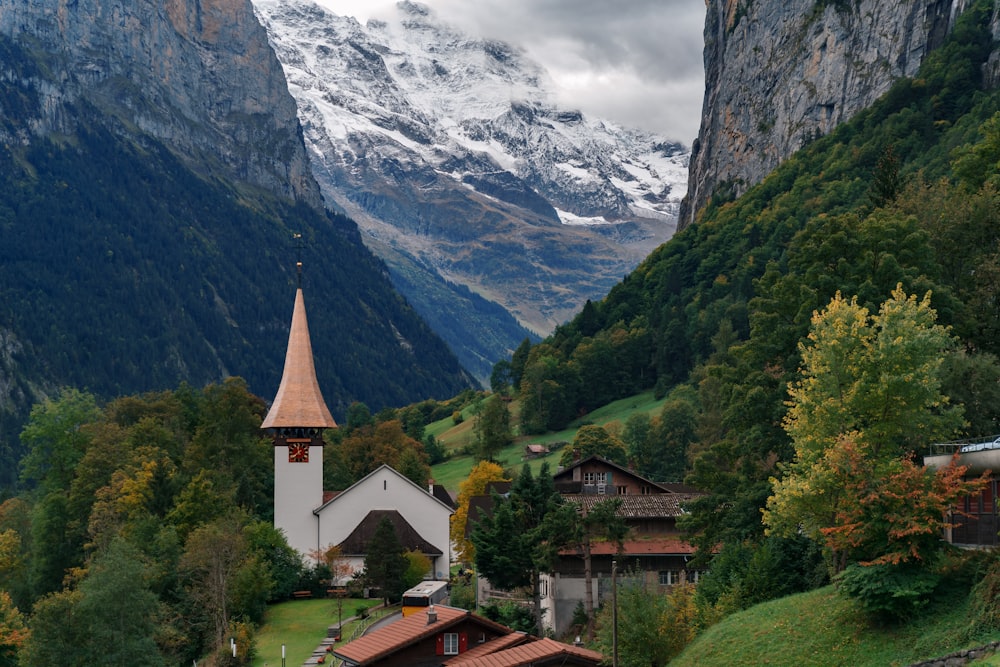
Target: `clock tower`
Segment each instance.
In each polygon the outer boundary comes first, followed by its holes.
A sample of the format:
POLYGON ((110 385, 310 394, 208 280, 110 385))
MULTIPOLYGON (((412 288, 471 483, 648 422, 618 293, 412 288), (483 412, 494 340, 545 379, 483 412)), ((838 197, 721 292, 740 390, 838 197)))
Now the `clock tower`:
MULTIPOLYGON (((274 525, 283 531, 289 544, 304 556, 318 548, 318 518, 313 511, 321 506, 323 499, 323 431, 328 428, 336 428, 336 424, 322 396, 316 376, 300 280, 296 293, 283 373, 277 393, 262 426, 272 437, 274 446, 274 525)), ((301 275, 301 263, 298 268, 301 275)))

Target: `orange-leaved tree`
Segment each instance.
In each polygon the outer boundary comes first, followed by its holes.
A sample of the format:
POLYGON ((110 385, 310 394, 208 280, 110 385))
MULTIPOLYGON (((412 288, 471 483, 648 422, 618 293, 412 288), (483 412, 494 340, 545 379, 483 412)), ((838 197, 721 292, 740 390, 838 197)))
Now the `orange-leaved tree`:
POLYGON ((452 543, 457 547, 456 557, 460 562, 471 563, 474 558, 474 548, 466 533, 466 528, 468 520, 470 500, 476 496, 486 495, 489 485, 494 482, 510 481, 510 477, 506 476, 503 469, 499 464, 485 460, 479 462, 470 472, 468 476, 459 486, 457 501, 458 506, 451 518, 450 534, 452 543))

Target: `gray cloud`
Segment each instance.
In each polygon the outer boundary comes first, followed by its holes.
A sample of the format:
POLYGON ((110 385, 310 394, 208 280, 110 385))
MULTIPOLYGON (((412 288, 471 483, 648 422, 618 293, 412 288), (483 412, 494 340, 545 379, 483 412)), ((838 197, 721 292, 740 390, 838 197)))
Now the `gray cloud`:
MULTIPOLYGON (((697 133, 704 87, 702 54, 705 0, 470 0, 423 0, 438 16, 475 34, 500 39, 521 46, 548 70, 559 87, 559 102, 623 125, 645 128, 689 145, 697 133)), ((338 14, 351 14, 354 0, 320 0, 338 14)), ((376 7, 393 4, 382 0, 365 0, 365 16, 381 13, 376 7)))

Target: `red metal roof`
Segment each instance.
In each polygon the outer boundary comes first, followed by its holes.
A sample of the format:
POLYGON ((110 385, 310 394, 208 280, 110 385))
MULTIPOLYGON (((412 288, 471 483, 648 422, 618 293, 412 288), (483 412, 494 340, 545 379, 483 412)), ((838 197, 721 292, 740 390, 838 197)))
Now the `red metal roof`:
POLYGON ((512 632, 511 634, 505 635, 475 646, 459 656, 445 661, 443 665, 449 667, 460 662, 485 655, 491 654, 535 639, 534 637, 523 632, 512 632))
POLYGON ((453 659, 447 663, 449 667, 520 667, 530 665, 539 660, 557 658, 561 656, 574 657, 585 663, 592 663, 595 667, 604 659, 602 654, 593 650, 562 643, 548 638, 544 638, 536 641, 509 648, 489 655, 453 659))
MULTIPOLYGON (((671 555, 680 554, 687 555, 695 553, 695 547, 677 537, 666 537, 662 538, 650 538, 624 541, 622 554, 627 556, 640 555, 671 555)), ((614 555, 618 553, 617 543, 603 541, 591 543, 591 555, 614 555)), ((577 554, 581 553, 579 549, 572 549, 559 552, 564 555, 577 554)))
POLYGON ((433 636, 471 616, 477 621, 500 633, 513 631, 506 627, 462 609, 441 605, 434 605, 437 621, 428 623, 428 614, 426 610, 414 613, 344 645, 333 652, 337 657, 359 666, 369 665, 401 649, 425 638, 433 636))

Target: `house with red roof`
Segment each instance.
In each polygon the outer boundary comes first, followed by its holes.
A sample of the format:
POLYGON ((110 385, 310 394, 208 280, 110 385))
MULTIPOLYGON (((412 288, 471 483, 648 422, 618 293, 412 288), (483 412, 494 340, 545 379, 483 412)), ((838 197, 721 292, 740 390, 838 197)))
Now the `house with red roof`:
MULTIPOLYGON (((581 512, 587 512, 598 503, 613 498, 621 502, 617 513, 629 529, 620 551, 617 544, 605 541, 591 543, 592 592, 595 606, 610 598, 612 562, 616 560, 619 577, 637 578, 649 587, 667 589, 682 582, 696 582, 700 573, 686 566, 695 548, 685 541, 675 523, 684 512, 684 503, 698 496, 698 492, 678 485, 661 484, 647 479, 623 466, 598 456, 592 456, 575 463, 554 475, 555 485, 565 500, 577 505, 581 512)), ((559 636, 569 631, 575 608, 585 600, 586 586, 583 550, 578 547, 562 550, 555 573, 544 576, 542 583, 544 622, 559 636)))
POLYGON ((599 652, 518 632, 469 611, 447 606, 435 605, 379 628, 334 650, 333 655, 347 667, 519 667, 536 666, 597 667, 604 657, 599 652))

